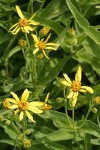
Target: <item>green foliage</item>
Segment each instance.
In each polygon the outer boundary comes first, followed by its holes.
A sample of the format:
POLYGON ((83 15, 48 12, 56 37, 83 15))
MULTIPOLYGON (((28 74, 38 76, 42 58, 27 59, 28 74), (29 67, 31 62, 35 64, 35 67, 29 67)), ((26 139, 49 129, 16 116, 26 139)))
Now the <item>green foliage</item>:
POLYGON ((0 114, 0 127, 1 131, 0 140, 0 150, 9 149, 20 150, 24 149, 35 150, 93 150, 100 150, 100 24, 99 20, 100 12, 100 0, 47 0, 31 0, 27 1, 7 0, 0 0, 0 74, 0 103, 1 107, 0 114), (21 104, 21 95, 26 88, 30 91, 30 96, 25 95, 26 101, 21 104), (79 71, 76 70, 80 65, 82 69, 82 83, 77 85, 73 86, 74 81, 79 83, 79 71), (70 92, 70 91, 79 92, 75 105, 73 107, 74 96, 67 98, 70 92), (35 100, 36 104, 41 101, 41 105, 35 106, 35 108, 30 108, 26 105, 35 100), (18 95, 20 102, 15 103, 16 97, 14 101, 12 99, 13 95, 9 92, 14 92, 18 95), (89 90, 80 92, 82 86, 92 87, 94 93, 89 90), (71 80, 64 84, 65 79, 63 73, 67 74, 71 80), (33 123, 26 111, 27 110, 29 112, 36 122, 37 123, 33 123), (21 10, 23 15, 15 9, 17 4, 21 10), (20 111, 24 113, 23 119, 19 121, 21 117, 20 111), (39 110, 43 110, 43 113, 38 113, 39 110), (38 39, 32 37, 33 33, 38 39), (76 71, 78 75, 75 77, 76 71), (10 106, 14 106, 13 110, 10 106), (43 31, 43 26, 46 29, 43 31), (10 103, 5 103, 5 100, 10 103), (15 113, 17 109, 19 112, 15 113), (13 30, 15 33, 13 36, 13 30), (26 27, 28 23, 28 28, 26 27), (50 94, 48 98, 48 93, 50 94), (27 143, 24 142, 25 139, 27 143), (49 26, 49 30, 47 30, 49 26))

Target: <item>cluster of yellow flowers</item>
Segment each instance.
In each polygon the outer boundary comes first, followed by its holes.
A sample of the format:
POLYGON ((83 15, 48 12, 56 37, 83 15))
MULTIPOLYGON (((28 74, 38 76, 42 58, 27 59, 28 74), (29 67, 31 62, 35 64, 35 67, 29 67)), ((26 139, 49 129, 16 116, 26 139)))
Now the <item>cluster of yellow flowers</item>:
MULTIPOLYGON (((33 26, 39 25, 39 22, 37 22, 33 21, 33 19, 36 14, 32 14, 34 15, 29 19, 26 19, 23 14, 21 10, 17 4, 16 6, 16 10, 20 18, 18 22, 18 23, 15 24, 9 29, 9 33, 10 32, 15 35, 16 34, 21 30, 21 31, 26 33, 30 33, 30 31, 34 31, 35 29, 35 27, 33 26)), ((48 60, 49 58, 46 53, 45 51, 48 50, 57 50, 57 49, 59 45, 55 43, 47 43, 49 39, 51 36, 51 35, 50 33, 46 40, 43 39, 45 38, 40 39, 40 36, 38 39, 37 35, 33 34, 31 34, 34 40, 35 44, 35 48, 36 48, 33 52, 33 54, 36 54, 39 50, 40 52, 42 51, 44 55, 48 60)), ((43 29, 41 29, 40 33, 45 36, 46 35, 47 35, 50 30, 50 28, 48 27, 43 27, 43 29)), ((23 40, 19 41, 19 43, 22 47, 23 45, 23 41, 21 41, 23 40)))
MULTIPOLYGON (((41 113, 45 110, 51 109, 52 107, 52 106, 47 104, 49 93, 48 93, 44 103, 39 101, 29 102, 27 101, 29 96, 30 91, 29 93, 28 89, 25 89, 21 97, 21 101, 18 97, 14 92, 11 92, 13 98, 9 98, 5 99, 4 104, 3 102, 4 107, 9 109, 13 109, 15 116, 19 111, 19 120, 22 120, 24 117, 25 114, 32 122, 35 122, 32 116, 29 111, 33 111, 32 112, 37 114, 41 113)), ((93 89, 90 87, 86 86, 82 86, 81 83, 82 73, 82 69, 79 65, 79 67, 75 75, 75 80, 73 81, 71 81, 67 74, 63 73, 64 79, 63 78, 62 81, 63 86, 67 86, 70 87, 70 91, 68 95, 67 94, 67 98, 72 99, 72 106, 74 107, 76 104, 79 92, 83 92, 83 93, 88 91, 89 92, 92 94, 93 94, 93 89)), ((41 53, 41 50, 43 54, 48 60, 49 58, 46 53, 46 50, 57 50, 57 48, 59 45, 55 43, 48 43, 49 38, 50 40, 51 34, 51 33, 48 35, 46 39, 44 39, 44 35, 45 36, 49 33, 50 29, 49 27, 42 27, 44 28, 40 30, 40 35, 39 37, 35 34, 32 33, 31 35, 33 39, 35 44, 34 45, 35 48, 33 52, 34 56, 39 50, 41 53)), ((39 25, 39 22, 37 22, 33 21, 33 19, 36 14, 32 14, 34 15, 29 19, 26 19, 23 14, 19 6, 16 6, 16 10, 20 18, 18 22, 9 29, 9 30, 12 34, 16 34, 21 30, 22 32, 29 33, 30 33, 31 30, 32 32, 36 29, 35 28, 34 26, 39 25)), ((19 42, 20 46, 25 46, 26 44, 26 40, 25 42, 22 38, 19 42)), ((74 37, 75 33, 73 29, 68 31, 71 33, 74 37)))

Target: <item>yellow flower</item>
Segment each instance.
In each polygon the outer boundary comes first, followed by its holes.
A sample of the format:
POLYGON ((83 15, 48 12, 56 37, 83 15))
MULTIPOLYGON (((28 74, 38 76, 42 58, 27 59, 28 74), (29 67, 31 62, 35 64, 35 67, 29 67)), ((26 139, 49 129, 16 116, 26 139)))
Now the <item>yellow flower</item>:
POLYGON ((26 148, 26 149, 31 147, 31 141, 28 139, 24 139, 23 144, 24 144, 24 148, 26 148))
POLYGON ((50 93, 48 93, 45 99, 45 102, 42 102, 43 104, 41 109, 44 110, 48 110, 52 108, 52 106, 48 104, 47 103, 50 93))
POLYGON ((21 38, 18 42, 18 43, 21 47, 25 47, 26 45, 26 40, 22 39, 21 38))
POLYGON ((49 33, 50 29, 50 27, 46 26, 44 26, 39 32, 41 36, 45 36, 49 33))
POLYGON ((83 92, 83 93, 88 91, 88 93, 89 91, 92 95, 93 93, 94 92, 92 88, 87 86, 81 86, 82 71, 81 67, 79 66, 78 70, 77 71, 75 76, 75 80, 73 81, 71 81, 67 74, 62 74, 64 75, 65 81, 62 82, 63 84, 70 87, 70 92, 68 96, 66 97, 68 98, 72 98, 72 106, 74 107, 76 105, 77 99, 79 92, 83 92))
POLYGON ((58 44, 52 43, 47 43, 47 42, 51 36, 51 35, 50 33, 45 41, 44 38, 40 39, 34 34, 31 34, 35 42, 35 46, 36 48, 33 52, 33 54, 36 54, 38 51, 42 51, 45 57, 49 59, 50 58, 46 55, 45 50, 57 50, 57 48, 58 44))
POLYGON ((24 117, 25 114, 32 122, 35 122, 32 116, 29 111, 33 111, 32 112, 37 114, 40 113, 44 112, 37 107, 41 106, 41 103, 35 101, 33 102, 29 102, 27 101, 29 96, 29 92, 28 89, 25 89, 21 97, 21 100, 19 99, 17 95, 13 92, 11 92, 11 93, 13 97, 14 98, 7 98, 6 101, 10 102, 11 107, 10 105, 9 108, 9 109, 13 109, 15 114, 19 112, 19 114, 20 112, 19 117, 20 122, 24 117))
POLYGON ((22 13, 22 12, 18 5, 16 5, 16 10, 20 18, 18 23, 14 24, 9 30, 12 34, 17 34, 21 29, 23 33, 24 32, 29 33, 29 31, 33 31, 35 29, 30 26, 30 25, 34 25, 32 26, 36 25, 40 24, 39 23, 32 20, 34 18, 35 14, 33 14, 33 16, 28 20, 26 19, 22 13))

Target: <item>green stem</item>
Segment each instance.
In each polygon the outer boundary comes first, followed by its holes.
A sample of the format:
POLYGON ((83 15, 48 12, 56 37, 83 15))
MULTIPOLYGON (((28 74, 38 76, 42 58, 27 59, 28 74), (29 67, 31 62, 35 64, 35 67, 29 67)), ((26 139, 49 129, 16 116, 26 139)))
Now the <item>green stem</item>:
POLYGON ((66 119, 68 123, 71 128, 73 127, 69 119, 67 108, 67 101, 65 97, 65 90, 64 88, 63 92, 65 104, 65 107, 66 119))
POLYGON ((72 107, 72 114, 73 126, 73 131, 74 129, 74 107, 72 107))
POLYGON ((82 128, 85 124, 89 115, 89 114, 91 110, 90 108, 89 108, 85 118, 82 124, 78 127, 75 128, 78 129, 82 128))
POLYGON ((28 5, 28 12, 32 14, 33 14, 33 0, 30 0, 29 4, 28 5))

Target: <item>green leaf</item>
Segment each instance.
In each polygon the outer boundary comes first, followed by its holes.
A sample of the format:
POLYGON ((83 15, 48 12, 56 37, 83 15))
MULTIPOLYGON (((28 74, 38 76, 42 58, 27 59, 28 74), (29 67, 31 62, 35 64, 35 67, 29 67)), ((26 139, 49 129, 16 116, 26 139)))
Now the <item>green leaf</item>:
MULTIPOLYGON (((66 115, 63 113, 51 110, 50 113, 50 117, 53 121, 53 122, 56 127, 65 129, 69 131, 70 131, 70 127, 67 120, 66 115)), ((69 117, 70 122, 72 122, 71 118, 69 117)))
POLYGON ((91 38, 99 45, 100 45, 100 32, 95 29, 94 27, 89 24, 89 23, 78 11, 70 1, 71 0, 66 0, 66 2, 75 19, 81 28, 85 31, 87 35, 91 38))
POLYGON ((94 135, 96 137, 100 138, 100 127, 91 121, 87 120, 87 121, 83 128, 82 128, 79 130, 85 133, 89 133, 87 134, 94 135))
POLYGON ((45 85, 46 84, 50 83, 59 73, 62 69, 66 63, 67 61, 71 59, 72 55, 68 55, 70 56, 67 56, 59 61, 57 65, 49 71, 48 75, 41 78, 39 82, 40 83, 45 85))
POLYGON ((75 138, 74 137, 73 133, 71 131, 69 132, 63 129, 58 129, 60 130, 55 131, 50 134, 46 136, 50 141, 55 141, 68 140, 75 138))
POLYGON ((52 19, 56 17, 58 17, 66 11, 65 6, 65 1, 64 0, 58 1, 59 0, 54 0, 50 2, 47 7, 46 6, 40 14, 41 16, 45 18, 52 19))
POLYGON ((14 145, 14 141, 9 139, 2 139, 1 141, 0 139, 0 143, 5 143, 10 145, 14 145))
POLYGON ((13 48, 9 53, 7 57, 7 59, 8 59, 14 55, 16 53, 21 50, 21 47, 19 46, 17 46, 13 48))

